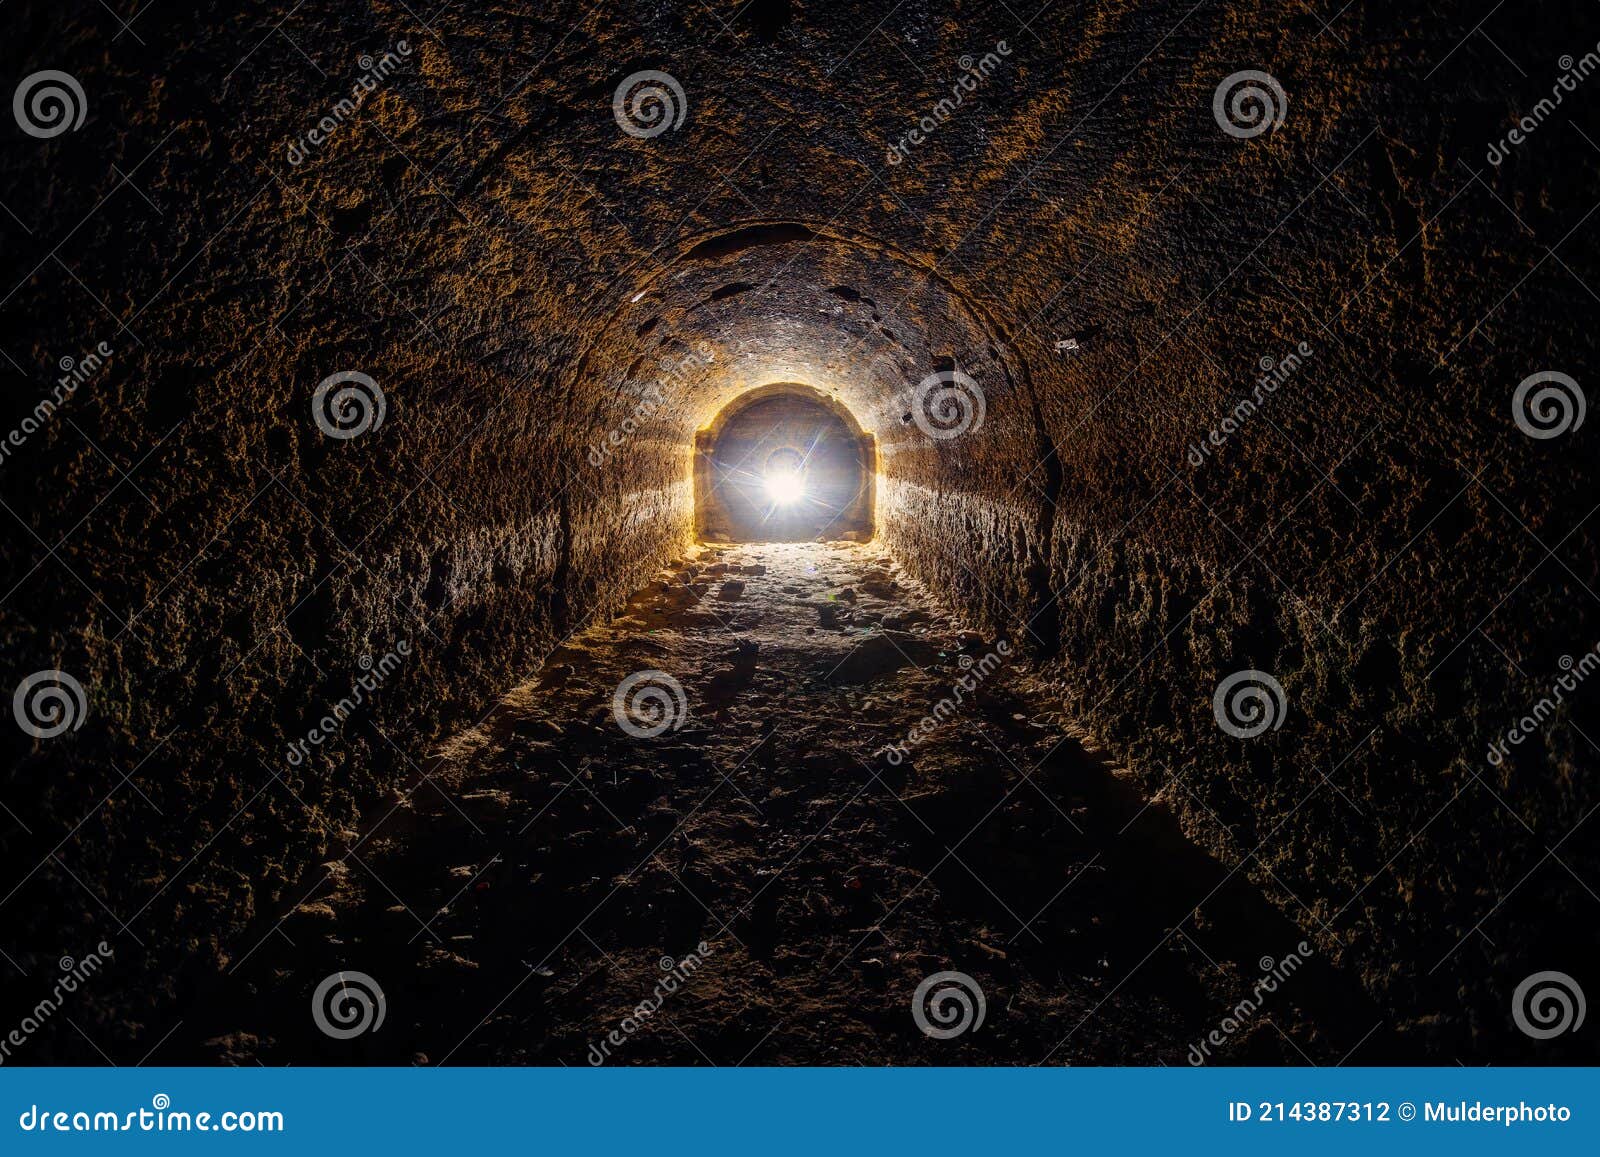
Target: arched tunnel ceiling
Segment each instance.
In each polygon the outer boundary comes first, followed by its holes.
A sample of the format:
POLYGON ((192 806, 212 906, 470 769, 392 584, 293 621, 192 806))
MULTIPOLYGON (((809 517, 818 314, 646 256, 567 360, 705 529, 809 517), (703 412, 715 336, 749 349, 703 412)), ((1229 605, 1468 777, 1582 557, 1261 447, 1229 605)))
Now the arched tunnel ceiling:
MULTIPOLYGON (((111 349, 90 387, 6 461, 0 482, 18 534, 6 554, 0 632, 12 671, 72 670, 89 691, 90 721, 68 742, 46 747, 13 732, 7 806, 26 799, 29 831, 7 829, 7 852, 44 865, 57 838, 75 877, 45 867, 0 909, 22 936, 53 944, 87 881, 113 910, 158 930, 147 966, 170 991, 202 982, 417 762, 577 629, 603 618, 689 546, 692 435, 742 389, 791 378, 837 394, 882 447, 881 541, 973 622, 1010 633, 1043 661, 1071 728, 1098 741, 1210 851, 1249 875, 1333 958, 1353 969, 1399 1030, 1470 1051, 1500 1031, 1505 961, 1470 933, 1492 917, 1500 944, 1531 943, 1539 919, 1508 896, 1595 804, 1593 749, 1561 732, 1485 773, 1480 740, 1527 710, 1529 679, 1596 635, 1592 443, 1527 438, 1510 417, 1511 392, 1532 373, 1593 365, 1600 163, 1592 98, 1574 102, 1507 161, 1484 164, 1484 151, 1542 91, 1524 75, 1589 41, 1587 5, 1542 4, 1539 22, 1486 2, 1429 13, 1399 5, 1123 0, 1013 10, 987 1, 443 4, 426 18, 390 2, 144 5, 133 42, 44 4, 11 0, 4 53, 13 73, 69 68, 89 95, 81 129, 48 140, 17 133, 0 159, 3 343, 16 415, 31 411, 65 358, 111 349), (279 766, 313 702, 336 699, 358 662, 404 638, 418 644, 374 725, 300 769, 279 766), (1218 731, 1210 695, 1241 668, 1272 670, 1293 704, 1289 725, 1251 746, 1218 731), (942 440, 905 421, 918 385, 949 361, 984 391, 983 426, 942 440), (311 415, 317 383, 348 371, 369 374, 387 397, 383 423, 348 441, 326 437, 311 415), (1288 96, 1282 124, 1247 138, 1224 130, 1212 98, 1231 73, 1267 67, 1288 96), (669 72, 684 90, 682 122, 651 137, 625 132, 612 109, 617 87, 642 70, 669 72), (374 55, 400 62, 320 143, 308 143, 374 55), (1218 435, 1257 382, 1303 349, 1268 410, 1218 435), (974 100, 936 117, 966 59, 998 58, 974 100), (248 774, 265 761, 292 791, 269 790, 248 774), (121 781, 130 768, 159 817, 121 781)), ((1537 885, 1564 908, 1589 902, 1550 865, 1537 885)))
POLYGON ((571 390, 596 395, 596 427, 608 430, 638 400, 641 386, 660 387, 680 441, 683 428, 702 428, 737 395, 773 382, 800 381, 836 398, 891 451, 903 442, 920 449, 927 442, 904 417, 914 409, 917 385, 937 366, 950 363, 986 386, 984 401, 1004 418, 1012 410, 1028 411, 1030 400, 1019 397, 1002 338, 967 299, 936 271, 867 238, 846 236, 799 222, 762 222, 693 238, 675 254, 654 254, 650 263, 611 294, 623 302, 596 331, 591 348, 577 362, 571 390), (608 399, 605 384, 616 384, 608 399))

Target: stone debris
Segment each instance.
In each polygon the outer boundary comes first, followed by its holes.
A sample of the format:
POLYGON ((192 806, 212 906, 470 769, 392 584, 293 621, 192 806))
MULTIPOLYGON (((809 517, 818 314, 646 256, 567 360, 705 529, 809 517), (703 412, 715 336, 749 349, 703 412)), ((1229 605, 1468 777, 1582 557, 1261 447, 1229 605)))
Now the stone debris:
MULTIPOLYGON (((662 1010, 677 1031, 640 1031, 627 1044, 630 1061, 684 1063, 1027 1063, 1052 1059, 1184 1063, 1184 1050, 1234 998, 1228 963, 1260 957, 1251 922, 1268 914, 1249 884, 1186 844, 1162 809, 1152 809, 1060 731, 1031 721, 1060 716, 1033 668, 1017 655, 958 693, 996 637, 957 624, 879 552, 859 545, 765 544, 702 553, 642 589, 617 618, 574 636, 478 727, 445 778, 418 783, 409 808, 374 828, 353 858, 330 865, 339 887, 302 905, 287 937, 268 936, 201 1020, 214 1059, 263 1064, 330 1059, 329 1044, 302 1013, 309 985, 340 968, 368 970, 407 1016, 362 1039, 365 1059, 399 1064, 418 1053, 464 1063, 584 1063, 586 1049, 651 994, 665 967, 705 948, 703 965, 662 1010), (943 969, 968 972, 984 990, 991 1014, 983 1029, 930 1052, 907 1007, 921 979, 943 969), (1188 928, 1205 953, 1167 933, 1185 914, 1162 872, 1220 889, 1203 928, 1188 928), (722 576, 716 616, 680 596, 696 574, 722 576), (1155 947, 1127 987, 1110 987, 1155 947), (1092 1024, 1057 1047, 1096 1008, 1092 1024)), ((1309 1054, 1338 1060, 1344 1031, 1285 1004, 1274 1023, 1309 1054)), ((1336 1004, 1348 987, 1332 972, 1316 981, 1336 1004)), ((1290 1050, 1276 1031, 1248 1048, 1290 1050)))

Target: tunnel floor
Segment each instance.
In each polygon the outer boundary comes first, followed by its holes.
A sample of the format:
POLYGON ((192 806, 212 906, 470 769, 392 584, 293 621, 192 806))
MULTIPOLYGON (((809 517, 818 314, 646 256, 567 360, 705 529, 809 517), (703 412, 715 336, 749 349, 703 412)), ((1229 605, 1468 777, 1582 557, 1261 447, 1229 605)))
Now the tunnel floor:
POLYGON ((1112 769, 1060 734, 1065 725, 1031 663, 1015 653, 994 666, 995 642, 959 628, 876 546, 833 543, 704 548, 634 597, 621 617, 571 639, 477 728, 450 741, 434 767, 378 810, 351 849, 300 883, 290 915, 263 926, 154 1059, 259 1063, 831 1063, 1189 1063, 1191 1047, 1221 1031, 1207 1061, 1322 1063, 1395 1060, 1394 1045, 1352 982, 1322 957, 1309 956, 1295 982, 1226 1032, 1221 1027, 1266 968, 1295 950, 1304 937, 1237 872, 1184 841, 1161 801, 1143 801, 1112 769), (304 1011, 319 980, 340 972, 366 972, 385 993, 382 1026, 350 1040, 322 1034, 304 1011), (648 669, 669 673, 683 685, 688 716, 651 739, 626 733, 613 716, 613 692, 629 674, 648 669), (984 996, 984 1021, 950 1040, 925 1035, 910 1010, 919 982, 941 970, 966 973, 984 996), (968 673, 978 688, 895 764, 884 756, 968 673))

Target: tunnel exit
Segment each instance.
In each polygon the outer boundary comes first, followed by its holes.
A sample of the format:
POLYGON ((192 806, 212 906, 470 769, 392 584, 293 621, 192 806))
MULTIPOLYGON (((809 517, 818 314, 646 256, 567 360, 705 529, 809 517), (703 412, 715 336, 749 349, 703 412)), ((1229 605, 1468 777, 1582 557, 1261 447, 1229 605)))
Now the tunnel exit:
POLYGON ((869 541, 873 536, 876 460, 875 438, 862 430, 849 410, 827 395, 798 383, 781 383, 745 392, 722 410, 711 427, 696 434, 694 471, 696 530, 703 542, 869 541))

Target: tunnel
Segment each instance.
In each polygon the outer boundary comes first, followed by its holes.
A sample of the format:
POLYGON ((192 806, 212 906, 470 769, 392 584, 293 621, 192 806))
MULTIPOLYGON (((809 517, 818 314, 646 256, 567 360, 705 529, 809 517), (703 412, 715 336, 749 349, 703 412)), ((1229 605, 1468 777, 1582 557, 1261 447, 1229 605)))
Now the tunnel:
POLYGON ((1562 0, 1531 21, 1488 3, 1428 14, 1391 4, 1127 3, 658 3, 153 5, 108 9, 12 1, 3 56, 18 97, 0 170, 5 520, 0 643, 14 711, 0 796, 0 967, 19 1018, 92 955, 95 973, 14 1052, 36 1063, 359 1064, 1544 1064, 1593 1062, 1594 1031, 1526 1032, 1533 981, 1600 992, 1595 700, 1600 641, 1591 388, 1600 269, 1600 120, 1587 87, 1529 111, 1597 46, 1588 7, 1562 0), (972 1012, 958 1034, 927 1014, 932 987, 956 984, 972 1012), (23 82, 54 86, 65 120, 28 105, 23 82))

